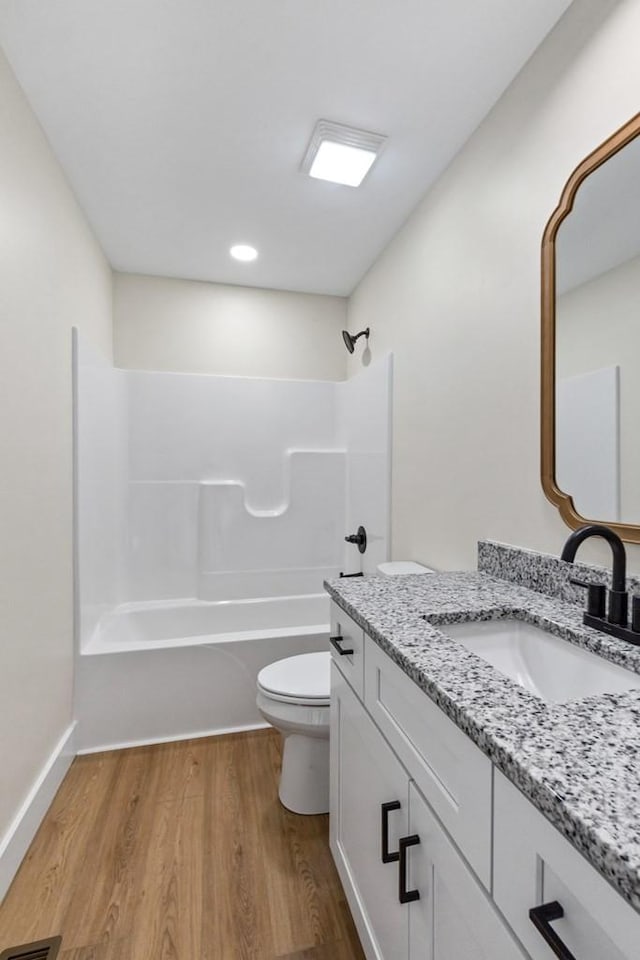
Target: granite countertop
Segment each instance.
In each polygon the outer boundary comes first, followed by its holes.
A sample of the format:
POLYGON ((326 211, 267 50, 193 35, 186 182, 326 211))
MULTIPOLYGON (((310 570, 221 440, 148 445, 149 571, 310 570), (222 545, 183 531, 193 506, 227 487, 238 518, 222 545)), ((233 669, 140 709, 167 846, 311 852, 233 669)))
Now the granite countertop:
POLYGON ((640 912, 640 690, 589 697, 553 705, 534 696, 441 632, 447 623, 515 617, 539 626, 640 674, 640 649, 582 625, 581 607, 483 573, 443 573, 390 578, 374 577, 333 580, 324 585, 332 597, 480 748, 493 762, 613 885, 640 912))

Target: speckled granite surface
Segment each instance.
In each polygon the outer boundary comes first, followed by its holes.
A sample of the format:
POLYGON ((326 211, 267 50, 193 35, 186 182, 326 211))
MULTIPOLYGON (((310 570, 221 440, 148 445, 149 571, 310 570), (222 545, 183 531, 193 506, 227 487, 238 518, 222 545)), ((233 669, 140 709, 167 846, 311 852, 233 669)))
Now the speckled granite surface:
MULTIPOLYGON (((611 569, 578 562, 569 565, 556 557, 530 550, 511 546, 494 541, 479 541, 478 546, 478 571, 527 587, 547 595, 572 602, 583 604, 585 597, 584 589, 571 584, 570 579, 577 578, 594 583, 603 583, 610 587, 611 583, 611 569)), ((640 593, 640 579, 636 576, 627 576, 628 589, 635 593, 640 593)))
POLYGON ((614 695, 595 696, 558 705, 539 700, 443 633, 446 623, 514 617, 536 624, 640 674, 640 649, 583 626, 580 606, 480 572, 334 580, 325 584, 331 596, 491 759, 614 886, 640 912, 640 690, 614 695))

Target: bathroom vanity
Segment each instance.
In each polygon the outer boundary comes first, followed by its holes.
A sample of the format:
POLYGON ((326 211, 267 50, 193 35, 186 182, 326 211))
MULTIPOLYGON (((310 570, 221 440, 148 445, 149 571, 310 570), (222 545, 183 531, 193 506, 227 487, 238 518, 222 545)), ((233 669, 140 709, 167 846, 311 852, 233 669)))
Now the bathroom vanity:
POLYGON ((428 575, 327 583, 332 599, 332 635, 343 638, 332 650, 331 763, 331 848, 367 957, 378 960, 521 960, 528 957, 538 960, 636 960, 640 954, 640 749, 640 649, 584 627, 564 563, 538 555, 485 543, 478 573, 428 575), (521 623, 557 638, 580 657, 596 652, 595 685, 613 683, 605 671, 600 681, 598 662, 627 670, 617 693, 602 692, 567 700, 561 685, 540 698, 472 651, 469 645, 447 635, 462 623, 486 623, 521 623), (538 592, 521 585, 535 581, 538 592))

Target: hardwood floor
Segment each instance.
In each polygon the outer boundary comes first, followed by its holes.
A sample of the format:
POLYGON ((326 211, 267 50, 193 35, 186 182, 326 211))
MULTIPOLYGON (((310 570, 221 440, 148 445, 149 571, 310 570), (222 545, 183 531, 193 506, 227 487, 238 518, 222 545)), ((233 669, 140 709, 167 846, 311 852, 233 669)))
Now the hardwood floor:
POLYGON ((278 802, 277 789, 280 761, 280 737, 275 731, 259 731, 78 757, 74 762, 27 855, 0 910, 0 949, 62 934, 61 960, 364 960, 328 847, 328 816, 304 817, 287 812, 278 802))

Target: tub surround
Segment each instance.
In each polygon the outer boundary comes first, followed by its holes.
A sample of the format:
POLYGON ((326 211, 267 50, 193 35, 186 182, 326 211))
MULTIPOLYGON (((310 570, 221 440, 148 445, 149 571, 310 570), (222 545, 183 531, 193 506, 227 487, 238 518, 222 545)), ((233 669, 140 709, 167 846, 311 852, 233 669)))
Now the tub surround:
POLYGON ((582 625, 583 590, 573 603, 563 597, 569 575, 589 575, 598 581, 606 571, 585 564, 569 565, 548 556, 489 542, 479 543, 479 571, 408 576, 390 579, 376 577, 326 582, 328 593, 457 725, 634 907, 640 911, 640 834, 636 800, 640 794, 640 691, 594 696, 561 704, 546 704, 444 634, 446 624, 469 620, 516 618, 538 626, 640 674, 640 649, 582 625))
POLYGON ((327 648, 329 601, 322 589, 324 578, 368 569, 388 559, 392 357, 383 358, 346 382, 199 375, 114 369, 77 335, 75 341, 76 400, 78 628, 74 698, 79 750, 88 751, 251 728, 262 722, 255 703, 256 676, 269 662, 327 648), (364 557, 344 542, 344 534, 362 523, 370 533, 370 546, 364 557))
POLYGON ((77 432, 79 649, 84 653, 106 618, 126 605, 137 603, 244 600, 322 594, 322 581, 343 571, 370 570, 388 558, 390 433, 392 357, 384 358, 347 382, 311 381, 168 373, 114 369, 77 335, 74 339, 77 432), (364 558, 344 542, 344 533, 363 524, 370 533, 370 546, 364 558), (373 474, 383 479, 373 488, 368 478, 373 474))

